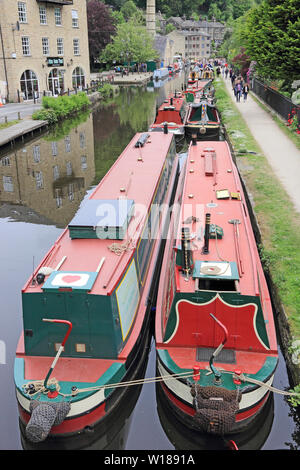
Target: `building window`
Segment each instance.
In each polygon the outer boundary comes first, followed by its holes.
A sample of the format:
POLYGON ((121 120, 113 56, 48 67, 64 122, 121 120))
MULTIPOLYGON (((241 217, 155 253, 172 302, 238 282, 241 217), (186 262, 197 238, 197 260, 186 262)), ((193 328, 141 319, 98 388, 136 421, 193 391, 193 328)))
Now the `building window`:
POLYGON ((74 199, 74 184, 72 183, 71 182, 68 186, 68 197, 70 201, 73 201, 74 199))
POLYGON ((8 156, 3 157, 0 161, 1 161, 1 165, 4 166, 9 166, 11 165, 10 161, 10 157, 8 156))
POLYGON ((76 10, 72 10, 72 26, 73 28, 77 28, 79 27, 78 18, 78 11, 76 10))
POLYGON ((53 177, 54 181, 58 179, 59 177, 59 168, 57 165, 53 167, 53 177))
POLYGON ((59 189, 55 189, 55 196, 57 208, 61 207, 62 205, 63 200, 62 199, 62 193, 61 188, 57 188, 59 189))
POLYGON ((22 40, 22 47, 23 55, 26 56, 30 56, 30 50, 29 37, 24 37, 23 35, 22 40))
POLYGON ((54 10, 55 20, 55 24, 58 26, 62 25, 61 8, 55 8, 54 10))
POLYGON ((83 170, 87 169, 87 157, 84 155, 82 155, 81 158, 81 169, 83 170))
POLYGON ((67 176, 71 176, 73 171, 72 166, 72 162, 70 161, 69 160, 66 164, 66 170, 67 176))
POLYGON ((31 70, 25 70, 21 76, 20 83, 21 92, 24 100, 29 100, 34 98, 34 94, 38 96, 39 90, 38 80, 36 74, 31 70))
POLYGON ((7 176, 3 175, 3 188, 5 192, 13 192, 14 190, 13 180, 12 176, 7 176))
POLYGON ((79 40, 80 39, 73 39, 73 47, 74 55, 80 55, 79 40))
POLYGON ((26 3, 24 2, 18 2, 18 10, 19 22, 22 23, 27 23, 27 18, 26 3))
POLYGON ((64 42, 63 38, 57 38, 57 54, 62 56, 63 54, 64 56, 64 42))
POLYGON ((85 140, 86 142, 85 136, 85 132, 83 131, 81 132, 80 132, 79 136, 80 144, 80 148, 84 148, 85 146, 85 140))
POLYGON ((77 67, 73 70, 72 77, 72 84, 73 88, 84 88, 85 86, 85 75, 83 70, 81 67, 77 67))
POLYGON ((43 37, 42 40, 42 45, 43 55, 49 55, 49 38, 43 37))
POLYGON ((71 152, 71 140, 69 135, 65 137, 65 151, 68 152, 66 153, 71 152))
POLYGON ((33 148, 33 155, 34 161, 35 163, 39 163, 40 161, 40 145, 34 145, 33 148))
POLYGON ((43 187, 43 176, 41 171, 39 172, 35 172, 36 186, 37 189, 42 189, 43 187))
POLYGON ((54 141, 51 143, 52 149, 52 156, 57 156, 58 154, 58 148, 57 143, 58 142, 54 141))
POLYGON ((40 6, 39 9, 40 23, 41 25, 45 25, 47 24, 47 20, 46 7, 44 6, 40 6))

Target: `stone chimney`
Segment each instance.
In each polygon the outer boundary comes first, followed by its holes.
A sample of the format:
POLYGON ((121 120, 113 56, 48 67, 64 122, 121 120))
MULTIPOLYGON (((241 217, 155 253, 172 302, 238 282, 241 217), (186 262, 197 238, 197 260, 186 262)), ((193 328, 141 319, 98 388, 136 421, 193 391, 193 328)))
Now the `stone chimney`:
POLYGON ((154 37, 156 33, 156 24, 155 5, 155 0, 147 0, 146 17, 146 23, 147 31, 150 35, 154 37))

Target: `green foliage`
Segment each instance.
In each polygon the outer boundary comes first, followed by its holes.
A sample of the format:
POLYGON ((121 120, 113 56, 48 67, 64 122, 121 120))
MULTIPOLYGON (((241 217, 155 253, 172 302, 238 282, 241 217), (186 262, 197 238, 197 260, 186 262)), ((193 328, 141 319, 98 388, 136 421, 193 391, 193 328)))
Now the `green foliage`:
POLYGON ((289 391, 292 393, 296 393, 298 395, 290 396, 288 399, 288 400, 291 404, 294 407, 298 407, 300 404, 300 385, 298 385, 289 391))
POLYGON ((58 141, 65 137, 65 136, 69 135, 72 129, 87 121, 90 115, 90 110, 85 110, 80 113, 69 119, 65 119, 57 124, 51 128, 51 132, 44 137, 45 140, 50 142, 53 141, 58 141))
POLYGON ((114 91, 112 85, 108 83, 104 83, 103 86, 98 88, 98 90, 101 94, 104 99, 106 99, 112 96, 114 91))
POLYGON ((261 77, 276 77, 284 80, 290 84, 299 77, 300 63, 300 29, 299 0, 264 0, 258 8, 252 10, 246 21, 244 38, 247 51, 251 58, 257 62, 257 70, 261 77))
POLYGON ((56 98, 54 97, 43 97, 42 104, 42 109, 36 112, 32 116, 34 120, 47 120, 49 124, 53 124, 66 117, 71 114, 75 113, 84 108, 88 107, 90 103, 89 99, 84 92, 79 92, 78 94, 70 95, 71 96, 66 95, 60 96, 56 98))
POLYGON ((46 121, 51 125, 57 123, 58 119, 58 118, 54 110, 48 109, 41 109, 37 111, 32 115, 33 120, 41 120, 46 121))
POLYGON ((0 126, 0 130, 3 129, 10 127, 20 122, 19 120, 12 120, 14 121, 10 121, 5 123, 1 123, 0 126))
POLYGON ((153 40, 146 30, 146 27, 139 24, 134 19, 130 19, 127 23, 121 23, 117 25, 117 32, 111 43, 107 45, 100 58, 103 61, 108 61, 118 60, 122 62, 136 62, 140 63, 155 59, 158 55, 153 46, 153 40))

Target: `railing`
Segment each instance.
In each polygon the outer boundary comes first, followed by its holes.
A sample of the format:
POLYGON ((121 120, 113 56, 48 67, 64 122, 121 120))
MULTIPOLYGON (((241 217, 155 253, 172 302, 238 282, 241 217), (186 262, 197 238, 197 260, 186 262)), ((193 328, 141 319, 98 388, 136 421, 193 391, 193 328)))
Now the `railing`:
POLYGON ((300 122, 300 106, 295 104, 287 97, 281 94, 277 91, 268 86, 256 78, 253 78, 251 85, 252 91, 258 96, 267 104, 277 113, 283 118, 287 121, 292 114, 294 109, 297 114, 298 118, 298 122, 300 122))
MULTIPOLYGON (((90 85, 85 87, 74 87, 74 89, 67 89, 59 93, 59 95, 67 95, 76 94, 80 91, 82 91, 88 94, 95 92, 105 84, 103 83, 112 82, 111 76, 107 76, 97 80, 91 81, 90 85)), ((41 103, 44 96, 53 96, 51 92, 47 90, 35 92, 32 98, 28 99, 24 98, 19 90, 17 90, 18 102, 25 101, 31 101, 35 104, 37 103, 41 103)))

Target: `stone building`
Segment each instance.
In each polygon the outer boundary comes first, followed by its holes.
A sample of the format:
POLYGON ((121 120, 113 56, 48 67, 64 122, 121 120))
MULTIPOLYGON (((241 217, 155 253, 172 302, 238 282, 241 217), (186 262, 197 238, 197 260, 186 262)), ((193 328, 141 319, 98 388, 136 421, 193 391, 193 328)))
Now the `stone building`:
POLYGON ((192 60, 197 59, 206 62, 211 56, 211 44, 210 37, 208 34, 198 31, 175 30, 167 35, 168 38, 174 41, 174 55, 181 55, 182 58, 186 60, 192 60))
POLYGON ((44 94, 56 96, 70 89, 83 87, 90 82, 90 74, 86 2, 81 0, 0 0, 0 95, 3 99, 14 102, 33 99, 44 94))
POLYGON ((222 42, 226 31, 226 25, 216 21, 213 19, 212 21, 202 20, 196 21, 192 19, 188 20, 185 18, 175 17, 171 17, 167 19, 167 24, 172 24, 176 29, 178 31, 189 33, 205 33, 210 44, 210 49, 213 41, 215 46, 219 46, 222 42))

